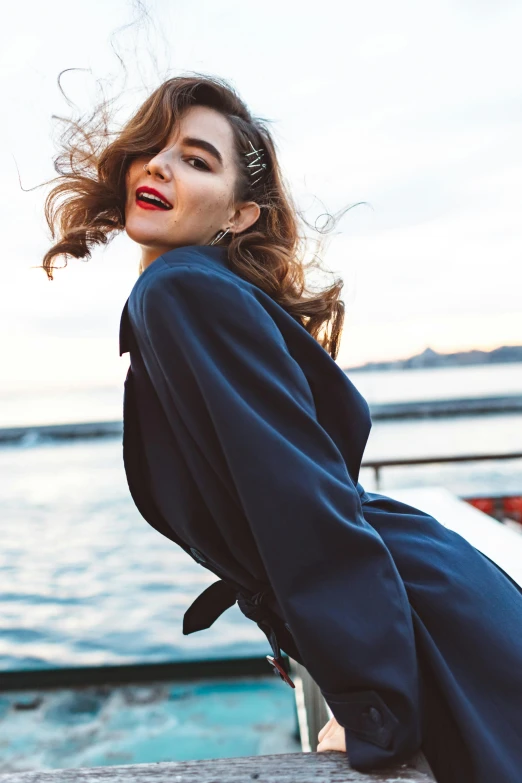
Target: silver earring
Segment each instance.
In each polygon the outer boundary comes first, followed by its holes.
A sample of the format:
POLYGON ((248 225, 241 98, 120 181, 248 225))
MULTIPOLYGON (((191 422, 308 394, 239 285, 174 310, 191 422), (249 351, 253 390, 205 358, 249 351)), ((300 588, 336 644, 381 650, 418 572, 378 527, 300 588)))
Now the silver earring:
POLYGON ((220 231, 213 240, 209 244, 209 245, 213 245, 217 243, 222 239, 223 239, 226 234, 230 231, 230 228, 228 228, 224 231, 220 231))

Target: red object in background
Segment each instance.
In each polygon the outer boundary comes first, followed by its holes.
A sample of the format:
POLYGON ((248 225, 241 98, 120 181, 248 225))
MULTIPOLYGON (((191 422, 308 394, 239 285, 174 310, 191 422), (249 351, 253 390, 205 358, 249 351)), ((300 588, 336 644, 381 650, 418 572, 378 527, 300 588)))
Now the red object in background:
POLYGON ((462 498, 467 502, 476 508, 500 521, 506 518, 510 519, 522 525, 522 496, 507 496, 503 497, 494 497, 462 498))
POLYGON ((503 499, 503 509, 506 516, 522 524, 522 496, 514 496, 512 497, 507 497, 503 499))
POLYGON ((476 508, 494 517, 495 504, 494 500, 491 498, 466 498, 467 502, 474 506, 476 508))

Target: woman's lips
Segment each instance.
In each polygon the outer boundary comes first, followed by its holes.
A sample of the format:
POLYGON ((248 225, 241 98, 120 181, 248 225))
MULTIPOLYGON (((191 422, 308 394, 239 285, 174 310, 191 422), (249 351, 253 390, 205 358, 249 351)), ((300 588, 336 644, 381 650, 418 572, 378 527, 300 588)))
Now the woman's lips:
POLYGON ((136 199, 135 201, 136 205, 143 209, 150 210, 154 210, 166 212, 166 211, 170 211, 163 208, 159 206, 146 202, 136 199))
POLYGON ((161 192, 147 185, 137 187, 135 197, 137 203, 144 204, 148 206, 154 208, 169 210, 174 208, 161 192))

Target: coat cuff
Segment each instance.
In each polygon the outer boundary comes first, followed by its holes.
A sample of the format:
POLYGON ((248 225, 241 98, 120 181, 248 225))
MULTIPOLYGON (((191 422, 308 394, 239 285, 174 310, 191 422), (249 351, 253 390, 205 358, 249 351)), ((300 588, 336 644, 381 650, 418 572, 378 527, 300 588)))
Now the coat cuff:
POLYGON ((413 737, 409 735, 390 709, 375 690, 359 690, 350 693, 335 694, 322 691, 322 694, 339 724, 343 726, 345 731, 346 751, 351 765, 355 770, 364 771, 408 760, 419 748, 421 740, 420 730, 415 729, 413 737))

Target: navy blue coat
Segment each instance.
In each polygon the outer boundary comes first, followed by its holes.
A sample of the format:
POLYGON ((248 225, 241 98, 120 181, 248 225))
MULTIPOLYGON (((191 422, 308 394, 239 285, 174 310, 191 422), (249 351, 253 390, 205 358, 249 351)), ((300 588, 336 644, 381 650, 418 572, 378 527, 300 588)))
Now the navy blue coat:
POLYGON ((371 426, 368 404, 338 365, 300 323, 269 296, 230 269, 225 247, 193 246, 171 250, 154 261, 138 278, 123 309, 120 330, 120 354, 130 351, 130 368, 125 382, 123 456, 130 491, 143 518, 220 578, 191 605, 184 618, 185 634, 207 627, 234 601, 266 634, 276 659, 281 649, 306 666, 344 730, 350 766, 363 772, 405 761, 421 748, 440 783, 520 783, 522 779, 522 591, 508 575, 466 541, 421 510, 379 494, 364 491, 357 477, 371 426))

